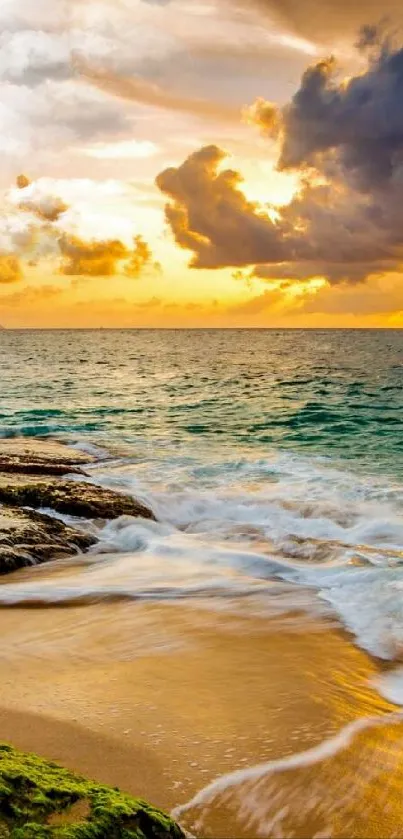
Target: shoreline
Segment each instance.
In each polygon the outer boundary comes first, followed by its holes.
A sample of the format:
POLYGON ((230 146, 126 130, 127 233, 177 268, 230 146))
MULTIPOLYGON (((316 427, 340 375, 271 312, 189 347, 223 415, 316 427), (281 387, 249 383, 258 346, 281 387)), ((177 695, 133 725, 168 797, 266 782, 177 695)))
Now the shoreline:
POLYGON ((58 720, 46 715, 29 711, 16 711, 0 706, 0 741, 9 744, 22 751, 34 753, 100 783, 115 787, 136 797, 145 798, 155 805, 167 810, 169 803, 168 796, 164 795, 164 781, 160 766, 154 755, 139 746, 135 749, 126 745, 124 741, 94 732, 89 728, 67 720, 58 720), (154 785, 159 794, 150 800, 150 791, 154 785))
MULTIPOLYGON (((211 614, 197 608, 100 604, 94 607, 53 610, 0 610, 0 627, 6 643, 14 637, 15 643, 0 663, 0 738, 22 749, 40 754, 99 782, 117 786, 169 812, 185 804, 217 777, 289 756, 316 747, 359 718, 385 715, 397 709, 378 696, 370 681, 379 671, 374 661, 324 619, 303 620, 299 628, 286 629, 282 621, 246 618, 234 622, 234 616, 211 614), (129 646, 121 647, 122 633, 131 640, 129 646), (141 642, 135 649, 133 638, 139 637, 141 642), (67 639, 63 649, 60 645, 61 637, 67 639)), ((213 810, 200 834, 186 822, 184 827, 199 836, 224 835, 213 810)), ((337 794, 341 771, 337 763, 330 785, 337 794)), ((301 769, 298 782, 302 790, 309 790, 309 777, 301 769)), ((235 817, 230 824, 239 836, 244 836, 235 817)))
MULTIPOLYGON (((27 599, 0 607, 0 628, 3 644, 0 660, 0 740, 57 762, 74 771, 142 798, 166 811, 185 812, 184 828, 201 837, 226 838, 228 830, 242 839, 271 834, 272 818, 282 823, 284 810, 307 836, 360 837, 393 836, 393 819, 403 820, 395 793, 391 794, 392 815, 383 815, 374 792, 380 782, 400 787, 403 780, 403 726, 391 724, 395 708, 377 692, 375 679, 392 665, 369 656, 307 587, 294 589, 302 595, 299 601, 281 580, 270 582, 272 598, 261 597, 258 585, 243 599, 234 588, 225 600, 201 594, 187 598, 144 600, 111 597, 120 573, 123 586, 145 587, 154 561, 154 577, 176 582, 175 565, 170 569, 170 556, 184 556, 195 547, 191 541, 150 551, 148 537, 156 526, 152 521, 141 556, 116 550, 51 561, 37 567, 25 567, 2 579, 3 592, 28 593, 27 599), (224 791, 200 813, 188 812, 188 802, 204 800, 201 791, 212 788, 224 791), (325 744, 334 740, 343 744, 341 750, 328 754, 325 744), (322 755, 313 768, 303 757, 312 752, 322 755), (87 590, 88 602, 76 602, 70 594, 87 590), (343 730, 359 732, 344 745, 343 730), (236 772, 237 789, 225 785, 236 772), (311 797, 326 804, 309 809, 311 797), (264 802, 273 800, 274 818, 264 802), (256 788, 248 782, 256 776, 256 788)), ((94 484, 32 477, 4 478, 3 497, 17 494, 21 505, 35 486, 35 499, 45 494, 59 506, 74 503, 77 490, 91 520, 113 502, 117 515, 138 502, 94 484)), ((28 464, 33 473, 42 468, 42 444, 35 444, 28 464)), ((20 468, 19 456, 10 444, 4 467, 20 468)), ((277 835, 295 835, 286 828, 277 835)), ((46 469, 60 468, 47 460, 46 469)), ((247 581, 249 568, 242 569, 247 581)))

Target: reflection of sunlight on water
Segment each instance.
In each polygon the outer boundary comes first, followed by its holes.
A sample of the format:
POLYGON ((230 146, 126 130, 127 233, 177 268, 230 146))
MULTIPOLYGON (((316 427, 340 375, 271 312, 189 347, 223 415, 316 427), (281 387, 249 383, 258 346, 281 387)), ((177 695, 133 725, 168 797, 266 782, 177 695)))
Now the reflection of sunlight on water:
POLYGON ((177 808, 174 813, 184 826, 197 835, 226 839, 228 835, 240 837, 270 837, 281 839, 288 837, 377 837, 382 836, 397 837, 403 834, 403 807, 401 791, 403 776, 403 715, 390 713, 384 717, 362 718, 350 724, 338 734, 316 747, 289 757, 231 773, 216 780, 199 793, 187 804, 177 808))
MULTIPOLYGON (((342 800, 348 816, 340 815, 340 824, 350 824, 348 795, 356 799, 359 813, 364 777, 354 745, 331 758, 292 769, 294 752, 318 744, 356 717, 389 712, 390 708, 369 686, 377 672, 374 664, 325 619, 291 612, 292 586, 284 588, 283 612, 268 618, 263 609, 259 618, 239 600, 215 611, 209 598, 202 604, 99 603, 81 608, 2 610, 2 701, 16 705, 16 683, 19 687, 17 702, 22 709, 38 708, 38 673, 44 689, 39 708, 62 719, 72 717, 118 737, 131 728, 136 742, 141 728, 141 741, 163 763, 168 785, 177 780, 169 806, 188 800, 209 779, 224 775, 224 786, 202 805, 183 814, 185 824, 195 836, 227 837, 284 836, 346 836, 338 830, 336 801, 342 800), (265 771, 251 778, 249 774, 263 759, 277 765, 276 773, 265 771), (227 788, 225 773, 235 767, 241 769, 240 783, 227 788), (278 755, 288 755, 286 765, 278 768, 278 755), (315 826, 315 833, 302 833, 306 825, 315 826), (325 832, 330 823, 335 833, 325 832)), ((365 783, 377 785, 382 765, 398 775, 401 767, 394 762, 400 726, 391 727, 389 750, 387 727, 362 732, 365 783)), ((323 759, 323 746, 316 748, 323 759)))

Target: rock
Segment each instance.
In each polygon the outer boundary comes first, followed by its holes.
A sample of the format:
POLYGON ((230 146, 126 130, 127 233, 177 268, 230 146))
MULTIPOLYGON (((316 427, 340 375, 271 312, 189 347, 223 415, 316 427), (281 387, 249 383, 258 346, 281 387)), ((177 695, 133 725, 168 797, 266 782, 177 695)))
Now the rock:
POLYGON ((31 476, 20 475, 11 477, 0 474, 0 503, 37 508, 50 508, 61 514, 72 515, 85 518, 112 519, 122 515, 155 519, 154 515, 151 510, 131 497, 92 484, 74 480, 70 481, 53 479, 37 479, 31 476))
POLYGON ((30 440, 22 439, 7 439, 0 442, 0 473, 13 473, 59 475, 71 473, 85 474, 81 466, 93 462, 92 457, 55 441, 46 439, 34 439, 30 440))
POLYGON ((15 570, 62 556, 74 554, 78 550, 83 551, 92 545, 96 541, 92 536, 69 526, 49 516, 43 515, 33 511, 26 511, 16 507, 8 507, 0 506, 0 574, 5 574, 15 570))
POLYGON ((34 511, 49 508, 61 514, 91 519, 112 519, 122 515, 155 519, 154 515, 149 508, 129 496, 82 481, 67 478, 68 473, 84 474, 82 466, 94 461, 93 457, 48 439, 20 440, 0 440, 0 574, 86 549, 96 541, 92 536, 43 514, 34 511))
POLYGON ((184 839, 184 833, 174 821, 162 812, 143 801, 111 788, 91 782, 60 767, 30 754, 23 754, 6 745, 0 744, 0 836, 12 839, 87 839, 184 839))

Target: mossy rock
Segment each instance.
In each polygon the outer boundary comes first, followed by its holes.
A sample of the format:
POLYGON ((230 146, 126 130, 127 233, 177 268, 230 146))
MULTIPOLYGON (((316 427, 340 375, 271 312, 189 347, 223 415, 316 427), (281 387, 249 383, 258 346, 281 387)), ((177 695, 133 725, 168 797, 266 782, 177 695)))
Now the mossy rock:
POLYGON ((32 754, 24 754, 5 744, 0 744, 0 839, 74 839, 184 839, 184 833, 167 815, 143 801, 111 788, 87 780, 32 754))

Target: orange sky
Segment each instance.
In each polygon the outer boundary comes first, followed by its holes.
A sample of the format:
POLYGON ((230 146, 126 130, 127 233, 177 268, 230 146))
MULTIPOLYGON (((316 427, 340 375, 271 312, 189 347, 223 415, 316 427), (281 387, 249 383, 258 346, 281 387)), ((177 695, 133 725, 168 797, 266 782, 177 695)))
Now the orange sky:
MULTIPOLYGON (((314 251, 303 242, 314 222, 310 203, 318 198, 311 185, 327 183, 327 175, 306 169, 305 162, 279 167, 287 129, 283 107, 296 93, 305 69, 329 53, 325 13, 316 31, 308 31, 298 16, 285 18, 274 2, 230 0, 129 0, 61 0, 49 7, 48 0, 5 0, 0 11, 1 52, 0 71, 0 186, 2 209, 0 220, 0 323, 7 327, 395 327, 403 326, 403 290, 397 242, 387 259, 376 254, 365 272, 356 272, 354 252, 345 271, 339 271, 339 256, 322 255, 321 235, 314 251), (215 164, 197 156, 203 149, 217 148, 227 154, 215 164), (305 198, 303 222, 293 208, 301 193, 305 198)), ((362 56, 353 49, 358 25, 369 21, 355 20, 335 33, 332 45, 343 77, 364 73, 362 56)), ((354 217, 346 222, 345 240, 358 228, 354 217)), ((362 198, 349 193, 345 204, 351 207, 362 198)), ((328 20, 334 20, 334 4, 328 1, 328 20)), ((326 201, 321 197, 314 210, 323 213, 326 201)))

